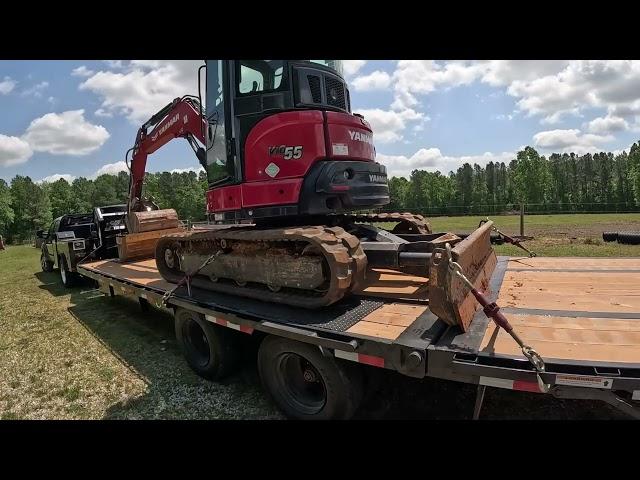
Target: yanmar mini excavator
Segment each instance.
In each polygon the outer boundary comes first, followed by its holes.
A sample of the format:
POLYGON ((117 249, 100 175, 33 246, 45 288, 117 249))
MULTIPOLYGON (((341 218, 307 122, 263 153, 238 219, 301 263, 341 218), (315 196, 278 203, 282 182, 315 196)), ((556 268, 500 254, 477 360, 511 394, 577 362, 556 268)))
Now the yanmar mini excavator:
MULTIPOLYGON (((207 205, 208 227, 161 236, 154 253, 159 271, 168 282, 179 283, 188 275, 191 286, 305 308, 317 308, 333 304, 351 292, 364 290, 374 269, 388 269, 399 273, 429 277, 429 268, 435 277, 440 267, 433 257, 442 257, 446 243, 454 247, 452 254, 472 281, 480 276, 488 279, 496 263, 489 239, 491 222, 486 223, 464 240, 450 233, 433 233, 423 216, 406 213, 359 213, 385 206, 390 202, 386 167, 376 162, 372 128, 363 116, 351 111, 349 90, 343 78, 341 60, 208 60, 201 68, 206 68, 206 112, 199 95, 177 98, 140 127, 132 151, 127 223, 130 234, 175 225, 170 221, 177 218, 174 210, 161 210, 142 195, 147 156, 175 138, 185 138, 192 147, 208 178, 207 205)), ((447 286, 430 277, 429 291, 431 310, 438 314, 437 297, 452 294, 447 286)), ((459 309, 443 303, 440 315, 458 324, 460 317, 459 309)))

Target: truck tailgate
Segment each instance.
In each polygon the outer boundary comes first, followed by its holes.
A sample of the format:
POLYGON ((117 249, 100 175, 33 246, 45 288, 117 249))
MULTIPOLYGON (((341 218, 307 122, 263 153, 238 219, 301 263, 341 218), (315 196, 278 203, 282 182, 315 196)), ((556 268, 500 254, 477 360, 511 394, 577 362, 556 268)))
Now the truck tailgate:
MULTIPOLYGON (((524 258, 500 259, 507 264, 496 301, 515 329, 524 340, 539 352, 546 361, 557 360, 586 362, 640 364, 640 259, 598 258, 524 258)), ((520 349, 506 332, 489 322, 479 347, 480 353, 505 356, 522 356, 520 349)))

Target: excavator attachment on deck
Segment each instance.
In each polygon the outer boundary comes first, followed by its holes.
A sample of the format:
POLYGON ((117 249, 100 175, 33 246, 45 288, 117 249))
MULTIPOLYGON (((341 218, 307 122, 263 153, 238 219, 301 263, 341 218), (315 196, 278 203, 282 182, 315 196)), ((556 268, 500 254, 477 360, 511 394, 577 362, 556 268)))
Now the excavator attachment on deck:
POLYGON ((184 231, 178 219, 177 212, 173 209, 159 209, 147 211, 129 211, 125 217, 125 222, 128 232, 127 234, 117 236, 116 240, 118 248, 118 256, 121 261, 143 258, 153 256, 155 251, 157 241, 163 236, 184 231))
MULTIPOLYGON (((431 258, 429 270, 429 308, 437 316, 450 325, 457 325, 466 332, 479 305, 469 290, 457 276, 453 275, 449 267, 449 261, 446 248, 436 248, 431 258)), ((497 258, 490 241, 490 234, 492 230, 493 222, 487 221, 466 238, 453 246, 451 253, 451 259, 460 265, 465 275, 474 285, 478 290, 486 292, 489 286, 489 281, 497 263, 497 258)))

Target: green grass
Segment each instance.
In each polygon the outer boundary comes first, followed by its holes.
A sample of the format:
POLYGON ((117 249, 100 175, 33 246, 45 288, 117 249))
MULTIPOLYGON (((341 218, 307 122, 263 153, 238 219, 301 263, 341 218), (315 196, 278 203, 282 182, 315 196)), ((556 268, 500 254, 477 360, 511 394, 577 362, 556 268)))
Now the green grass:
MULTIPOLYGON (((571 234, 577 232, 588 232, 601 238, 602 231, 609 230, 616 231, 626 229, 640 231, 640 213, 632 213, 618 214, 608 213, 606 214, 573 214, 551 215, 525 215, 525 235, 533 235, 543 233, 571 234)), ((479 216, 466 216, 462 217, 434 217, 428 219, 435 231, 441 231, 468 232, 478 227, 479 221, 487 217, 479 216)), ((508 234, 518 234, 520 226, 520 215, 496 215, 489 217, 499 229, 508 234)))
POLYGON ((172 317, 165 312, 142 313, 137 303, 120 297, 110 299, 99 294, 88 285, 66 290, 61 284, 58 272, 44 273, 39 271, 39 250, 29 246, 9 246, 6 251, 0 251, 0 402, 0 419, 29 419, 172 418, 181 419, 282 418, 262 393, 253 365, 249 363, 225 384, 205 381, 190 370, 182 358, 174 339, 172 317))
MULTIPOLYGON (((615 242, 603 242, 601 234, 605 231, 640 231, 640 213, 629 214, 577 214, 555 215, 525 215, 525 235, 533 238, 524 243, 527 248, 541 256, 547 256, 640 257, 640 245, 622 245, 615 242)), ((465 216, 463 217, 435 217, 427 219, 435 232, 470 233, 478 227, 480 221, 486 218, 481 216, 465 216)), ((489 217, 498 229, 509 235, 520 235, 520 215, 503 215, 489 217)), ((525 252, 511 245, 502 245, 494 247, 499 255, 521 256, 525 252)), ((392 227, 393 223, 383 224, 383 226, 392 227)))

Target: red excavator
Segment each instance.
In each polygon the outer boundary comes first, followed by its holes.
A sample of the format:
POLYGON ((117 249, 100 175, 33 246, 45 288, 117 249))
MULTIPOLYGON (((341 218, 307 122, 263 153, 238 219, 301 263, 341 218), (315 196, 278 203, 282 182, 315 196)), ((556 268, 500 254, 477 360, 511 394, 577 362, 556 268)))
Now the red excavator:
MULTIPOLYGON (((349 90, 343 78, 341 60, 208 60, 200 69, 206 68, 206 110, 200 95, 177 98, 140 127, 132 151, 127 223, 129 233, 176 226, 169 221, 176 218, 174 210, 161 210, 142 194, 147 156, 175 138, 185 138, 192 147, 208 178, 207 207, 209 227, 161 236, 154 251, 159 272, 169 282, 178 283, 188 276, 191 285, 211 290, 308 308, 328 306, 354 290, 363 291, 373 268, 426 277, 434 251, 448 242, 452 247, 462 240, 451 233, 433 233, 423 217, 406 213, 357 213, 382 207, 390 203, 386 167, 376 162, 372 128, 363 116, 351 111, 349 90)), ((470 257, 466 272, 475 279, 493 252, 488 241, 481 241, 470 257)), ((480 233, 476 232, 461 244, 472 248, 480 233)), ((454 257, 461 262, 463 257, 454 249, 454 257)), ((487 226, 481 236, 488 236, 487 226)))

